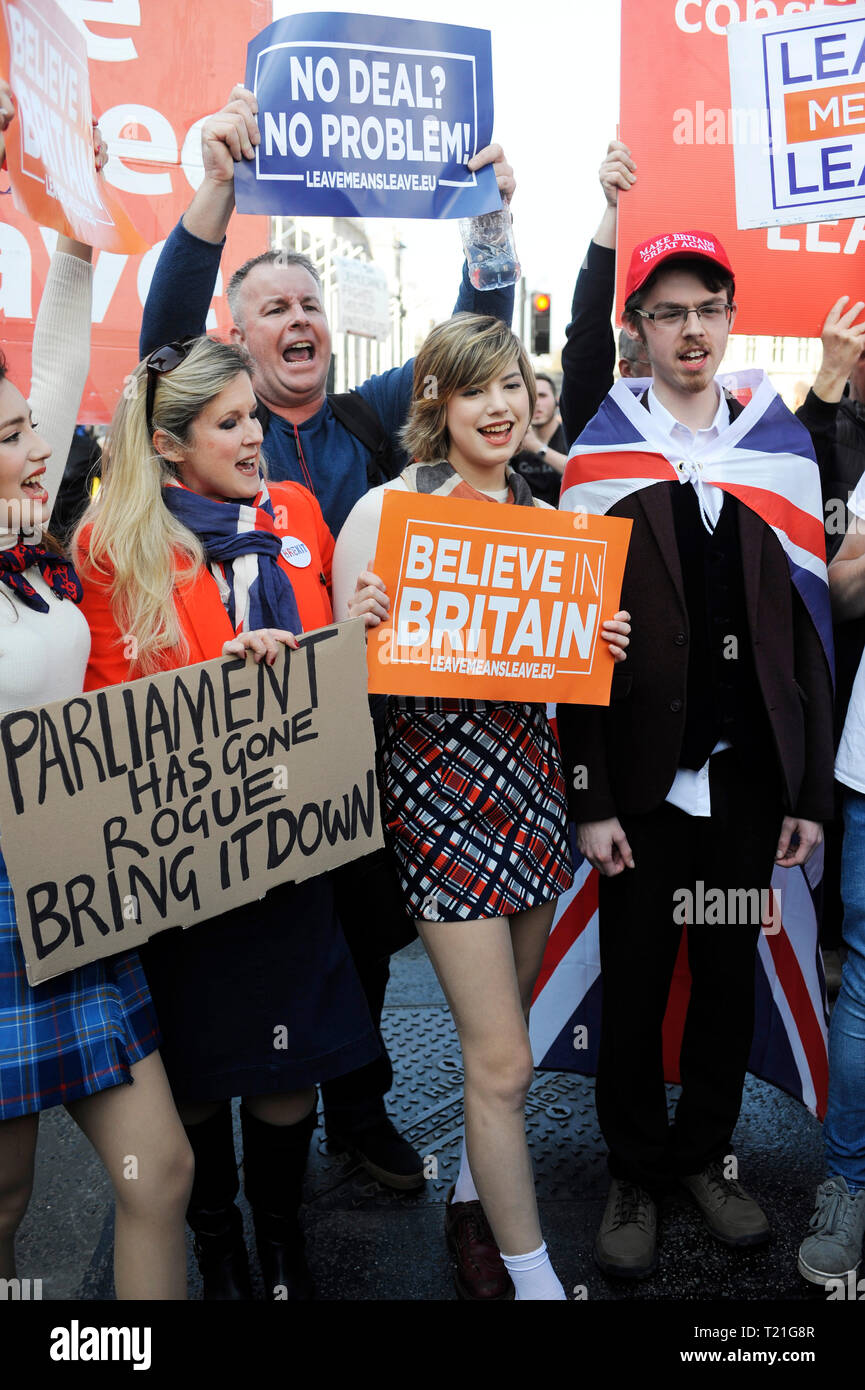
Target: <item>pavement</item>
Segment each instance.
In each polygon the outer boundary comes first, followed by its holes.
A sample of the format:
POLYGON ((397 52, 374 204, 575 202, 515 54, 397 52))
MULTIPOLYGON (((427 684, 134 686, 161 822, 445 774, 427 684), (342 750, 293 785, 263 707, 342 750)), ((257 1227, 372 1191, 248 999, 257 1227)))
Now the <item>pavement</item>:
MULTIPOLYGON (((604 1148, 595 1117, 592 1079, 569 1073, 538 1072, 526 1106, 542 1226, 554 1265, 572 1299, 651 1303, 726 1300, 814 1301, 814 1291, 797 1276, 796 1256, 822 1175, 820 1125, 797 1101, 749 1076, 734 1142, 743 1183, 763 1204, 773 1223, 771 1244, 755 1251, 727 1250, 710 1237, 686 1194, 671 1199, 661 1215, 659 1271, 637 1285, 607 1280, 594 1266, 591 1244, 605 1204, 608 1183, 604 1148)), ((443 1234, 443 1203, 459 1166, 462 1076, 459 1044, 438 983, 419 941, 394 957, 383 1026, 396 1073, 388 1108, 395 1122, 425 1157, 430 1176, 420 1194, 400 1194, 381 1187, 350 1159, 328 1153, 321 1118, 312 1143, 303 1214, 310 1262, 320 1301, 453 1301, 455 1296, 443 1234)), ((42 1300, 111 1300, 112 1208, 110 1187, 98 1159, 65 1111, 56 1108, 42 1116, 34 1197, 17 1242, 19 1278, 42 1279, 42 1300)), ((190 1297, 199 1299, 202 1291, 189 1244, 190 1297)), ((249 1246, 254 1251, 249 1210, 243 1206, 249 1246)))

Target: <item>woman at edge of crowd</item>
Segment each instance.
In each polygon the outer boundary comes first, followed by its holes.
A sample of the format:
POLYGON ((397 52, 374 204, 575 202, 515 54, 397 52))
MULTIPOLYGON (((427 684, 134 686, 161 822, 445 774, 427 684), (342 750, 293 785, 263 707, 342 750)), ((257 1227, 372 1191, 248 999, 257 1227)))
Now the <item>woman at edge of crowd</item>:
MULTIPOLYGON (((525 1100, 534 1070, 526 1020, 558 897, 572 882, 564 783, 558 749, 543 705, 389 697, 383 753, 383 815, 396 853, 407 904, 443 988, 459 1034, 465 1071, 465 1132, 458 1180, 447 1201, 446 1234, 457 1264, 456 1287, 461 1297, 479 1299, 555 1300, 567 1297, 549 1259, 540 1229, 525 1124, 525 1100)), ((431 330, 415 361, 413 397, 403 443, 415 461, 393 482, 372 490, 356 504, 338 538, 334 563, 335 616, 363 616, 369 628, 377 626, 389 611, 384 584, 372 571, 384 492, 394 489, 489 502, 536 505, 526 482, 508 466, 527 429, 534 407, 534 377, 524 348, 506 325, 485 316, 461 314, 431 330)), ((601 630, 615 659, 624 659, 630 628, 623 612, 601 630)))
MULTIPOLYGON (((126 951, 30 987, 15 921, 11 887, 0 857, 0 1279, 15 1278, 14 1240, 32 1193, 40 1111, 62 1103, 103 1161, 115 1194, 114 1281, 118 1300, 175 1300, 187 1297, 184 1212, 192 1180, 192 1157, 177 1116, 159 1054, 157 1022, 138 954, 126 951), (137 1180, 127 1181, 129 1156, 137 1159, 137 1180)), ((46 529, 62 473, 89 367, 91 247, 61 236, 48 272, 34 332, 30 407, 10 380, 0 354, 0 587, 0 711, 73 696, 81 692, 90 635, 80 609, 80 585, 70 564, 46 529)), ((5 83, 0 83, 1 130, 14 112, 5 83)), ((94 134, 98 171, 107 157, 98 130, 94 134)))
MULTIPOLYGON (((84 688, 101 686, 230 654, 274 662, 281 642, 296 647, 295 632, 331 622, 329 583, 333 541, 313 495, 295 483, 266 484, 261 469, 261 429, 247 359, 237 348, 201 338, 159 350, 139 365, 113 419, 100 492, 75 533, 93 646, 84 688)), ((240 1212, 234 1203, 238 1188, 230 1099, 240 1094, 245 1191, 253 1211, 257 1246, 268 1299, 295 1301, 313 1296, 298 1219, 308 1149, 317 1116, 315 1084, 373 1060, 380 1048, 334 909, 330 880, 321 876, 274 889, 259 901, 188 929, 167 931, 152 938, 142 952, 160 1023, 166 1071, 195 1156, 195 1178, 188 1211, 207 1300, 252 1297, 240 1212), (287 1046, 274 1043, 287 1024, 287 1046)))

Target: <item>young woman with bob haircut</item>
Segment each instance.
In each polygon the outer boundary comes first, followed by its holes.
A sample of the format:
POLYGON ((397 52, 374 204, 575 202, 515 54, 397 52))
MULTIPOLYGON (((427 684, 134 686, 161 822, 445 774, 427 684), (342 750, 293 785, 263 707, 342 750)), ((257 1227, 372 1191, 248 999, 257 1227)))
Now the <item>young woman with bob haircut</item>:
MULTIPOLYGON (((533 1066, 527 1027, 529 1008, 558 896, 572 884, 572 868, 566 828, 566 795, 558 749, 543 705, 509 702, 389 697, 383 751, 383 815, 398 860, 404 897, 443 987, 459 1034, 465 1070, 465 1136, 459 1176, 447 1203, 446 1234, 456 1265, 457 1292, 466 1299, 564 1299, 541 1236, 523 1112, 533 1066)), ((535 404, 534 377, 525 351, 508 327, 492 317, 461 314, 432 330, 415 359, 413 399, 402 442, 415 461, 393 482, 373 490, 357 503, 338 538, 333 569, 336 616, 361 616, 373 628, 387 615, 389 601, 382 581, 368 567, 375 552, 384 492, 394 490, 509 505, 537 506, 524 479, 507 466, 528 428, 535 404)), ((630 627, 621 612, 602 631, 615 659, 624 659, 630 627)))
MULTIPOLYGON (((329 586, 333 541, 313 494, 295 483, 266 485, 260 451, 262 432, 246 359, 236 348, 201 338, 159 349, 136 368, 113 419, 101 490, 76 533, 92 647, 85 688, 94 688, 228 654, 274 662, 281 642, 296 647, 295 633, 331 622, 329 586)), ((195 1155, 195 1179, 187 1217, 193 1232, 207 1300, 251 1297, 240 1213, 234 1202, 238 1187, 230 1101, 240 1095, 245 1190, 253 1211, 257 1244, 268 1299, 295 1300, 312 1296, 297 1216, 308 1149, 315 1122, 315 1083, 352 1070, 377 1056, 379 1045, 334 908, 330 880, 325 876, 272 889, 263 899, 191 928, 165 931, 141 950, 162 1030, 165 1067, 195 1155)))

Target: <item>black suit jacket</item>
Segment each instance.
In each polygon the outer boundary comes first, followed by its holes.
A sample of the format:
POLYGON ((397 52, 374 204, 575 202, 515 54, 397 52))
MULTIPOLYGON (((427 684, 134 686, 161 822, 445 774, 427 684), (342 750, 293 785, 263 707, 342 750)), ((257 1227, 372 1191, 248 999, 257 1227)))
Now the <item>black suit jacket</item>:
MULTIPOLYGON (((664 801, 678 769, 686 714, 689 625, 669 490, 674 484, 656 484, 637 491, 611 509, 610 515, 632 518, 634 523, 622 591, 622 606, 632 614, 632 632, 627 661, 615 667, 610 707, 558 705, 558 725, 572 816, 578 823, 651 811, 664 801)), ((736 506, 751 648, 757 677, 771 727, 786 811, 819 822, 832 818, 833 809, 832 685, 823 649, 806 610, 793 585, 786 556, 775 534, 756 514, 727 495, 724 506, 736 506)))

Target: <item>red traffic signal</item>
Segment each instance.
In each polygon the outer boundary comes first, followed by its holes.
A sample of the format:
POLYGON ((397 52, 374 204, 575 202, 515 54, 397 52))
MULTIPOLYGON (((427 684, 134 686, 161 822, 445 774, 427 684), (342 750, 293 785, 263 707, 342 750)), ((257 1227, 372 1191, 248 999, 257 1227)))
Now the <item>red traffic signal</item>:
POLYGON ((537 292, 532 295, 531 308, 530 343, 532 355, 544 355, 550 352, 550 294, 543 292, 537 292))

